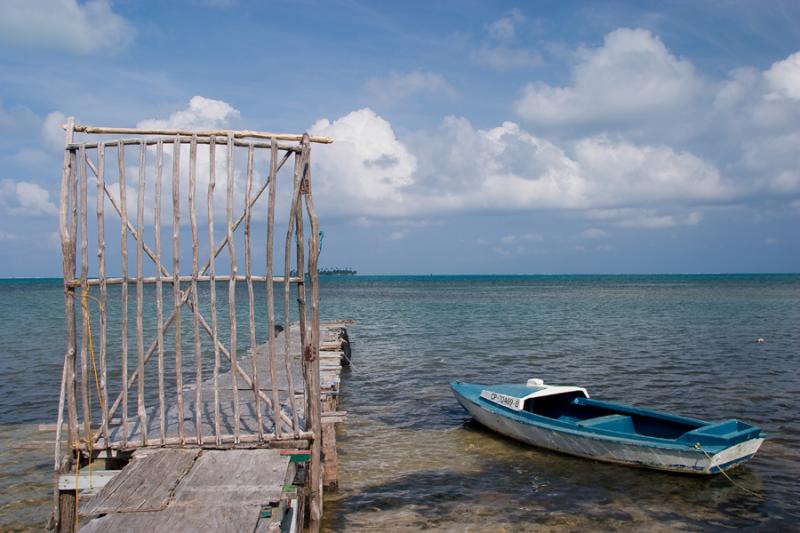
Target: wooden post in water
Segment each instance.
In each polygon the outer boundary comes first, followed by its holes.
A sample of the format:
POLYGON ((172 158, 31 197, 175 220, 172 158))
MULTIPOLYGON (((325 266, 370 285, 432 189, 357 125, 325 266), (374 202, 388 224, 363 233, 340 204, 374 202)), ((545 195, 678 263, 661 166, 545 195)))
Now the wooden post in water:
MULTIPOLYGON (((74 516, 67 514, 64 507, 74 508, 74 492, 70 501, 69 495, 61 496, 58 486, 58 478, 63 468, 61 452, 61 435, 65 403, 67 403, 68 415, 68 450, 77 439, 77 417, 74 404, 74 363, 76 352, 76 338, 74 308, 74 288, 67 283, 74 277, 75 268, 74 261, 74 246, 68 225, 70 180, 72 175, 72 152, 65 149, 62 176, 59 217, 59 226, 62 251, 62 265, 63 269, 66 327, 66 346, 59 397, 56 432, 54 466, 54 496, 52 518, 53 526, 59 531, 72 531, 74 527, 74 516)), ((69 117, 66 128, 66 146, 73 143, 74 117, 69 117)))
POLYGON ((302 184, 311 233, 310 237, 308 266, 311 289, 311 317, 310 340, 304 355, 308 362, 306 378, 309 385, 308 410, 307 418, 310 422, 313 435, 310 469, 310 481, 312 492, 310 503, 310 531, 318 531, 322 516, 321 444, 322 437, 321 426, 319 348, 319 331, 320 323, 318 302, 319 298, 318 275, 317 267, 320 250, 320 240, 318 220, 314 206, 311 188, 309 137, 305 133, 302 142, 303 153, 302 184))

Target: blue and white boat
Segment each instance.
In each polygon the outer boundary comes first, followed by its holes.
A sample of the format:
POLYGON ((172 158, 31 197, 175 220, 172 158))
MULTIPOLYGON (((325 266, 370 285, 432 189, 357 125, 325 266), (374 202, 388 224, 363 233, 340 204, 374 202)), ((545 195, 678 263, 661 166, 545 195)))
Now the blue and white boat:
POLYGON ((591 399, 585 387, 545 385, 540 379, 531 379, 525 384, 484 385, 453 382, 451 387, 460 404, 480 423, 504 435, 532 445, 590 459, 673 472, 700 474, 714 474, 727 470, 752 458, 764 441, 764 436, 759 428, 734 419, 713 422, 673 415, 652 410, 591 399))

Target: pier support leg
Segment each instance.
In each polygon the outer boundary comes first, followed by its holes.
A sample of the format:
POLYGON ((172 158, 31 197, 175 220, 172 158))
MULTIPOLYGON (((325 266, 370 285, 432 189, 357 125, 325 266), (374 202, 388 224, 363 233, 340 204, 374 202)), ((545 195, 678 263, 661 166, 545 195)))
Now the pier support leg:
MULTIPOLYGON (((322 423, 322 445, 323 467, 323 484, 325 488, 330 488, 334 489, 338 487, 338 457, 336 443, 335 423, 322 423)), ((336 400, 333 396, 322 400, 322 413, 334 411, 336 408, 336 400)))
POLYGON ((76 495, 76 491, 72 490, 62 490, 59 494, 59 514, 58 525, 56 531, 58 533, 74 533, 76 526, 76 517, 75 513, 76 495))

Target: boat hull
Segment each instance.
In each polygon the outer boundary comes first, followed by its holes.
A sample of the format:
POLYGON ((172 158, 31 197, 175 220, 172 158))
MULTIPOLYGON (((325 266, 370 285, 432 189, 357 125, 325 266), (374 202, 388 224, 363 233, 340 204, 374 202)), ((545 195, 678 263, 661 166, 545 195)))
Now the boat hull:
POLYGON ((745 462, 755 454, 763 442, 764 438, 754 438, 712 453, 703 449, 690 446, 661 447, 628 440, 607 438, 597 435, 566 431, 521 421, 484 406, 480 400, 474 400, 463 395, 454 387, 454 393, 459 402, 478 422, 499 433, 534 446, 589 459, 672 472, 707 475, 719 473, 745 462))

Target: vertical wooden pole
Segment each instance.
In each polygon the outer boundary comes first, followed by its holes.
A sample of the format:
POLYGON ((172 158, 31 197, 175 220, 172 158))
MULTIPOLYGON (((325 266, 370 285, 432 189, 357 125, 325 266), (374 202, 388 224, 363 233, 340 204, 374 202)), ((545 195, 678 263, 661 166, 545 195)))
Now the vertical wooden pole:
MULTIPOLYGON (((269 179, 268 210, 267 238, 266 247, 266 276, 268 327, 268 360, 270 371, 273 417, 276 437, 280 438, 282 433, 281 415, 281 406, 278 387, 278 377, 276 365, 274 297, 273 271, 274 221, 276 186, 277 160, 278 155, 276 139, 272 138, 271 143, 269 179)), ((290 335, 287 324, 286 336, 290 335)), ((287 380, 292 379, 287 374, 287 380)))
POLYGON ((305 155, 303 169, 303 187, 311 233, 309 245, 309 258, 308 263, 309 279, 311 287, 311 308, 310 349, 306 355, 306 359, 310 359, 308 377, 310 381, 309 390, 309 410, 308 417, 311 423, 313 436, 311 464, 310 469, 310 482, 313 490, 310 509, 310 528, 313 532, 318 530, 322 515, 322 483, 320 462, 321 440, 320 392, 319 353, 319 293, 317 264, 320 251, 319 228, 316 212, 314 207, 311 186, 310 157, 308 135, 304 134, 302 144, 305 155))
POLYGON ((202 445, 202 354, 199 321, 199 304, 197 280, 198 276, 198 249, 199 243, 196 208, 197 136, 192 134, 190 147, 189 192, 189 208, 192 242, 192 280, 191 284, 192 298, 194 348, 195 362, 195 410, 194 414, 195 430, 195 435, 198 445, 202 445))
MULTIPOLYGON (((261 440, 264 436, 262 411, 259 392, 261 389, 259 384, 257 346, 255 322, 255 311, 254 292, 252 278, 251 235, 252 210, 251 205, 253 174, 254 147, 252 143, 248 147, 247 156, 245 198, 245 227, 244 231, 245 243, 245 272, 248 300, 249 348, 251 358, 252 378, 257 424, 257 432, 261 440)), ((272 386, 276 386, 273 381, 272 386)))
POLYGON ((140 141, 139 166, 137 202, 136 265, 136 337, 138 377, 137 386, 137 411, 140 427, 141 442, 143 446, 147 444, 147 419, 145 403, 144 349, 143 300, 144 302, 143 283, 144 208, 145 198, 146 164, 146 152, 147 148, 144 141, 140 141))
POLYGON ((238 392, 237 375, 239 371, 237 360, 236 297, 235 297, 237 268, 236 252, 233 235, 234 226, 233 221, 234 175, 234 139, 233 134, 229 133, 227 139, 227 241, 230 260, 230 276, 228 294, 230 337, 230 354, 234 409, 234 441, 238 444, 240 440, 240 410, 238 392))
MULTIPOLYGON (((76 349, 74 310, 74 288, 67 283, 74 277, 74 262, 69 258, 74 257, 73 245, 67 222, 69 210, 69 198, 72 156, 71 151, 65 147, 63 163, 59 211, 59 230, 62 249, 62 264, 64 280, 64 289, 66 324, 66 338, 67 344, 62 371, 57 418, 54 455, 54 487, 52 516, 56 528, 68 525, 61 523, 60 501, 58 480, 62 467, 61 444, 61 437, 64 414, 65 403, 70 404, 69 397, 74 397, 74 382, 70 371, 71 361, 75 359, 76 349)), ((68 450, 72 445, 76 436, 77 424, 72 421, 71 411, 68 417, 68 450)), ((65 146, 73 143, 74 117, 68 117, 65 139, 65 146)), ((71 530, 75 524, 69 524, 71 530)))
POLYGON ((284 292, 283 311, 285 331, 284 336, 284 363, 288 386, 289 398, 292 411, 292 419, 295 438, 298 438, 300 429, 292 373, 292 364, 290 350, 290 321, 291 263, 292 255, 291 244, 295 231, 295 220, 299 202, 300 179, 299 173, 295 171, 293 182, 293 190, 287 225, 287 230, 284 251, 284 292))
POLYGON ((179 439, 181 444, 185 444, 182 362, 181 311, 182 303, 182 296, 180 282, 180 165, 181 144, 180 135, 176 135, 173 144, 172 195, 172 210, 173 214, 172 233, 173 293, 175 324, 175 367, 177 396, 178 426, 179 439))
POLYGON ((123 446, 127 446, 128 438, 128 428, 127 424, 128 412, 128 363, 127 359, 128 353, 128 268, 127 237, 128 229, 125 169, 124 143, 120 140, 117 145, 118 157, 118 166, 119 182, 121 230, 120 238, 121 252, 121 273, 123 280, 121 289, 121 362, 122 396, 122 410, 121 425, 123 446))
POLYGON ((217 445, 221 444, 221 430, 219 388, 220 358, 218 335, 216 288, 215 251, 214 220, 214 192, 216 184, 216 139, 213 135, 210 139, 209 152, 209 177, 207 207, 209 254, 208 268, 210 279, 209 285, 212 338, 214 354, 213 387, 214 391, 214 417, 215 441, 217 445))
MULTIPOLYGON (((79 177, 80 181, 79 186, 80 191, 79 204, 81 267, 80 278, 81 282, 82 300, 86 295, 89 289, 87 284, 88 270, 87 199, 87 165, 85 148, 82 144, 79 150, 79 177)), ((88 442, 87 446, 91 446, 92 429, 91 428, 92 420, 88 366, 88 333, 90 326, 88 322, 90 318, 82 303, 81 316, 81 346, 80 351, 81 373, 81 397, 84 425, 84 437, 88 442)), ((88 299, 85 304, 88 306, 88 299)))
MULTIPOLYGON (((303 373, 304 397, 307 405, 309 400, 309 393, 308 366, 306 358, 306 350, 308 346, 307 314, 306 309, 305 270, 305 261, 303 215, 300 203, 299 202, 295 212, 296 248, 296 263, 298 280, 297 289, 298 315, 302 356, 301 360, 303 373)), ((302 195, 303 179, 303 168, 305 156, 304 152, 299 152, 295 158, 295 178, 302 195)), ((306 404, 306 426, 308 426, 308 409, 306 404)))
POLYGON ((164 330, 163 307, 163 291, 161 253, 161 203, 163 168, 163 140, 158 138, 156 152, 156 175, 154 199, 154 229, 156 293, 156 330, 158 387, 159 409, 159 433, 162 445, 165 441, 166 437, 164 371, 164 330))
POLYGON ((101 388, 102 432, 106 446, 110 446, 109 437, 109 422, 107 376, 107 296, 106 273, 105 240, 105 219, 104 215, 105 193, 104 171, 105 167, 105 143, 100 143, 97 148, 98 156, 98 166, 96 196, 97 235, 98 275, 100 282, 99 306, 100 310, 99 353, 101 378, 100 383, 101 388))

